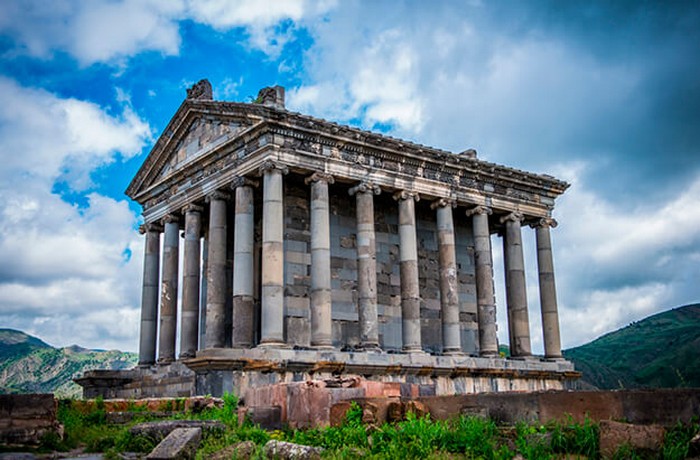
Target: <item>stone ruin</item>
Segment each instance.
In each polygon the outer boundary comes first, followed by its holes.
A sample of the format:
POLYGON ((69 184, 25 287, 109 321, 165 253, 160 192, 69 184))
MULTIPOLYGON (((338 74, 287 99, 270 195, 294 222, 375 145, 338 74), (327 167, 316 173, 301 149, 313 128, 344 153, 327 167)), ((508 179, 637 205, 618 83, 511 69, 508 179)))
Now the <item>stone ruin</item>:
POLYGON ((254 103, 214 101, 208 80, 194 84, 125 192, 143 207, 145 250, 138 368, 126 371, 92 371, 79 380, 86 397, 128 397, 244 394, 249 388, 317 379, 350 378, 404 385, 421 395, 565 389, 579 377, 572 364, 562 358, 550 232, 557 224, 552 216, 555 200, 569 185, 548 175, 539 175, 479 160, 473 148, 457 154, 285 110, 284 87, 263 88, 254 103), (532 356, 521 231, 532 228, 535 237, 545 356, 532 356), (503 245, 507 295, 505 305, 495 306, 491 237, 497 234, 503 245), (496 312, 507 316, 510 357, 499 355, 496 312))

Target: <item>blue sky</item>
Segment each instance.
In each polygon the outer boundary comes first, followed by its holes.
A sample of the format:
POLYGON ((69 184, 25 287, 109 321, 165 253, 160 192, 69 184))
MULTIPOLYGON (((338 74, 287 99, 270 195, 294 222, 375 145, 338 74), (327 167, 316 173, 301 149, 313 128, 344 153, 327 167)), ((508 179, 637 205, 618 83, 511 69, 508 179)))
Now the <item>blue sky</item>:
MULTIPOLYGON (((216 100, 248 101, 263 86, 285 85, 289 109, 455 151, 476 148, 481 159, 562 178, 573 183, 554 210, 560 225, 553 233, 564 347, 574 346, 655 312, 700 300, 700 59, 700 4, 692 2, 351 1, 96 0, 4 1, 0 9, 0 326, 25 330, 53 344, 136 350, 138 329, 142 241, 137 232, 140 208, 122 194, 156 139, 185 96, 185 89, 203 77, 211 80, 216 100)), ((542 351, 533 232, 524 229, 533 348, 542 351)), ((500 241, 493 237, 501 340, 507 343, 500 241)))

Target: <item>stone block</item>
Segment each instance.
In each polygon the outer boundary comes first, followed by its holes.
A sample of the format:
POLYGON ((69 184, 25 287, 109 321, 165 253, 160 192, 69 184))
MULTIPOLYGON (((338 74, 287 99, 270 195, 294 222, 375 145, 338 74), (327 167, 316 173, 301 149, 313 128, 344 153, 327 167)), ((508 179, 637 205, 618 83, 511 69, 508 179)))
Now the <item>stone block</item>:
POLYGON ((201 441, 202 429, 198 427, 194 428, 176 428, 156 446, 150 454, 146 458, 149 460, 184 460, 194 458, 197 448, 201 441))
POLYGON ((159 442, 165 438, 176 429, 198 429, 205 432, 224 432, 225 426, 221 421, 207 420, 166 420, 164 421, 148 422, 140 423, 131 427, 128 431, 134 436, 144 436, 159 442))
POLYGON ((665 434, 665 430, 662 426, 656 425, 636 425, 612 421, 613 420, 601 420, 599 425, 600 447, 600 453, 603 458, 612 458, 621 446, 627 446, 636 451, 642 451, 648 454, 658 452, 662 447, 665 434))
POLYGON ((293 317, 289 316, 285 318, 287 343, 293 345, 306 347, 310 346, 310 323, 308 318, 304 317, 293 317))
POLYGON ((248 408, 247 416, 251 422, 267 430, 277 430, 282 428, 282 411, 280 406, 274 405, 276 406, 256 406, 248 408))

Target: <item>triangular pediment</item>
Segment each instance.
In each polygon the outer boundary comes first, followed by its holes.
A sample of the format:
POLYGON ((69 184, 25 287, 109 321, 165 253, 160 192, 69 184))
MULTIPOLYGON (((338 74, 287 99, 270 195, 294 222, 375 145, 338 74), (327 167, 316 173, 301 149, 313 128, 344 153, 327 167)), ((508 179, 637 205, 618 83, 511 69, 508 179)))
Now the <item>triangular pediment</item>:
POLYGON ((190 164, 197 158, 216 148, 235 136, 247 127, 240 120, 222 119, 209 115, 203 115, 193 118, 177 141, 173 143, 168 150, 168 157, 160 168, 157 174, 152 177, 157 181, 165 178, 190 164))
POLYGON ((199 159, 231 140, 253 124, 254 120, 248 117, 244 110, 229 110, 225 113, 216 113, 216 110, 207 110, 212 103, 194 103, 186 100, 177 112, 157 141, 129 186, 126 191, 127 195, 134 199, 144 191, 194 163, 199 159))

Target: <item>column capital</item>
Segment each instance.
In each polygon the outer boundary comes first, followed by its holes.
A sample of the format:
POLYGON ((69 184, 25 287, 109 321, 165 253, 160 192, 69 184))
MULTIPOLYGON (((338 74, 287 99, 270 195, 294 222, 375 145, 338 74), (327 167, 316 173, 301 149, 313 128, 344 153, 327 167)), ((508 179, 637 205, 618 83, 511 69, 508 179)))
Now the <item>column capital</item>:
POLYGON ((524 215, 517 211, 515 211, 503 216, 499 219, 500 223, 504 223, 508 221, 511 221, 517 223, 521 223, 524 219, 524 215))
POLYGON ((397 201, 401 200, 414 199, 416 202, 420 200, 420 196, 417 192, 402 190, 396 192, 392 195, 393 199, 397 201))
POLYGON ((449 207, 455 208, 456 206, 456 200, 449 198, 439 198, 431 203, 430 207, 433 209, 441 208, 451 206, 449 207))
POLYGON ((530 223, 530 227, 533 228, 541 228, 545 227, 556 228, 558 225, 558 223, 554 218, 548 217, 544 218, 542 218, 537 220, 537 221, 530 223))
POLYGON ((140 234, 144 234, 148 232, 159 232, 159 233, 163 231, 163 228, 161 224, 157 223, 146 223, 139 226, 139 232, 140 234))
POLYGON ((191 212, 195 212, 200 213, 204 211, 203 207, 192 203, 186 205, 182 208, 181 213, 184 214, 191 212))
POLYGON ((225 192, 221 190, 216 190, 206 195, 205 202, 209 203, 214 200, 224 200, 226 201, 230 199, 230 194, 225 192))
POLYGON ((379 195, 381 192, 381 188, 373 183, 368 181, 363 181, 348 190, 349 195, 354 195, 357 193, 372 193, 375 195, 379 195))
POLYGON ((466 210, 465 214, 468 217, 475 215, 490 215, 492 214, 492 210, 491 208, 487 206, 480 205, 473 208, 466 210))
POLYGON ((230 190, 234 190, 239 187, 247 186, 254 187, 259 187, 259 181, 253 180, 248 178, 244 176, 235 176, 232 180, 230 186, 230 190))
POLYGON ((287 166, 278 162, 270 160, 265 160, 259 168, 259 173, 260 177, 269 171, 276 170, 280 171, 284 175, 288 174, 289 170, 287 166))
POLYGON ((162 224, 175 223, 179 223, 180 219, 176 214, 168 214, 161 219, 162 224))
POLYGON ((309 184, 315 182, 323 181, 329 184, 334 184, 334 177, 330 174, 319 171, 315 171, 312 175, 305 178, 305 184, 309 184))

